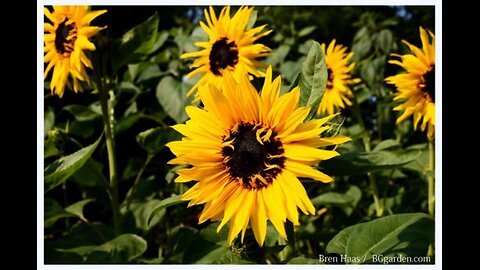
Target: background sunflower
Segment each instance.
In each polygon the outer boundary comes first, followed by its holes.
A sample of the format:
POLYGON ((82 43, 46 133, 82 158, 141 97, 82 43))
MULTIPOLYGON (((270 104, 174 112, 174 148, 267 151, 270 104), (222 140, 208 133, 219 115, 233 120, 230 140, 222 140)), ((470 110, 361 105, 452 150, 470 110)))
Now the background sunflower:
POLYGON ((326 48, 325 44, 322 44, 322 48, 325 54, 328 77, 327 85, 318 110, 319 114, 326 114, 331 115, 339 108, 344 108, 352 105, 351 101, 349 100, 353 95, 349 85, 358 83, 362 80, 358 78, 352 78, 352 72, 356 64, 350 61, 354 52, 347 53, 347 47, 337 44, 335 38, 326 48))
POLYGON ((403 55, 396 54, 392 54, 392 56, 400 58, 400 60, 391 60, 388 62, 402 67, 406 72, 402 73, 386 78, 387 83, 396 85, 397 91, 393 100, 402 102, 393 110, 404 111, 397 120, 398 124, 413 114, 413 122, 415 129, 423 118, 420 127, 423 132, 427 127, 427 136, 433 139, 435 128, 435 35, 430 31, 421 27, 419 28, 422 45, 421 49, 404 40, 403 43, 407 45, 411 53, 403 55))
POLYGON ((206 84, 211 84, 220 88, 224 81, 225 73, 231 72, 234 78, 238 81, 243 71, 256 77, 261 77, 265 74, 259 69, 262 65, 256 59, 256 58, 268 55, 271 49, 264 45, 259 43, 255 43, 258 39, 269 34, 272 30, 263 31, 266 25, 264 25, 249 29, 248 24, 253 11, 253 7, 240 7, 234 15, 230 18, 230 6, 223 7, 217 19, 214 9, 210 5, 209 12, 204 9, 206 24, 200 20, 200 25, 204 31, 208 34, 209 40, 195 43, 197 47, 204 48, 196 52, 183 53, 180 58, 198 58, 189 66, 195 70, 186 75, 187 79, 199 74, 203 77, 192 87, 188 93, 189 96, 200 86, 206 84))
POLYGON ((70 75, 73 82, 73 90, 76 92, 83 90, 79 81, 90 83, 85 67, 92 68, 91 62, 84 52, 84 50, 95 51, 95 45, 88 39, 107 27, 100 27, 90 26, 90 22, 97 17, 106 12, 106 10, 89 11, 89 6, 53 6, 53 13, 48 8, 44 8, 44 13, 50 23, 44 23, 44 50, 45 54, 44 58, 44 62, 48 64, 45 69, 44 75, 45 79, 53 67, 53 74, 51 78, 50 85, 51 92, 56 94, 62 98, 65 86, 70 84, 68 80, 70 75))

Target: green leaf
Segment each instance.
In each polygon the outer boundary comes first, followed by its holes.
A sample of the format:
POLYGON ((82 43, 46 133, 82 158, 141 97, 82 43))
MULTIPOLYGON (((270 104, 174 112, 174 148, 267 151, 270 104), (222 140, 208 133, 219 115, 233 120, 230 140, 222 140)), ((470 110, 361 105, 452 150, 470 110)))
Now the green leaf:
POLYGON ((77 121, 90 121, 96 119, 96 118, 101 116, 101 115, 92 110, 88 107, 82 105, 72 104, 73 105, 68 105, 63 107, 63 109, 67 111, 73 115, 77 121))
POLYGON ((409 147, 405 149, 405 153, 408 154, 413 154, 418 156, 415 160, 415 161, 404 165, 402 168, 403 168, 415 171, 422 173, 425 173, 426 170, 429 166, 429 155, 428 144, 424 143, 425 144, 420 144, 409 146, 409 147))
POLYGON ((179 140, 181 138, 181 134, 169 127, 159 127, 155 128, 149 129, 140 133, 136 137, 137 143, 146 151, 150 154, 155 154, 162 150, 165 146, 165 144, 171 141, 179 140))
POLYGON ((314 41, 302 66, 301 72, 298 75, 292 84, 291 89, 298 85, 300 88, 300 106, 312 106, 308 119, 312 118, 316 113, 319 104, 323 96, 327 81, 327 68, 324 54, 319 43, 314 41))
POLYGON ((387 29, 384 29, 380 31, 377 36, 377 43, 379 48, 386 54, 390 53, 393 42, 393 35, 391 31, 387 29))
POLYGON ((298 256, 300 257, 295 257, 289 260, 287 264, 320 264, 319 259, 307 258, 303 256, 298 256))
POLYGON ((339 232, 328 244, 326 250, 329 253, 336 253, 345 255, 349 257, 354 257, 359 258, 360 263, 375 263, 373 255, 381 255, 385 257, 400 256, 425 256, 427 252, 428 246, 434 239, 434 221, 429 215, 422 213, 409 213, 407 214, 400 214, 379 218, 372 221, 351 226, 339 232))
POLYGON ((104 165, 103 163, 96 161, 93 158, 88 160, 84 166, 83 166, 76 172, 71 176, 73 181, 81 186, 87 187, 106 186, 108 181, 102 173, 102 169, 104 165))
POLYGON ((152 211, 161 201, 156 199, 152 199, 147 201, 143 202, 136 201, 131 204, 130 208, 134 217, 135 227, 145 232, 157 224, 162 218, 165 214, 165 208, 157 212, 153 217, 149 224, 148 219, 152 211))
POLYGON ((313 32, 316 28, 316 26, 309 26, 304 28, 298 32, 298 37, 302 37, 308 35, 313 32))
POLYGON ((191 98, 187 98, 186 94, 188 91, 187 87, 183 84, 177 81, 173 77, 167 76, 162 79, 157 86, 156 91, 156 95, 157 99, 162 106, 166 113, 178 123, 182 123, 188 118, 185 111, 185 106, 191 103, 191 98))
POLYGON ((171 197, 170 197, 161 201, 155 206, 151 212, 148 217, 147 223, 149 227, 157 214, 159 214, 159 212, 167 207, 185 202, 181 200, 181 195, 176 195, 171 197))
POLYGON ((356 61, 365 58, 370 51, 372 46, 372 44, 369 33, 368 29, 366 27, 362 27, 356 34, 353 41, 352 50, 354 53, 353 57, 355 62, 356 61))
POLYGON ((53 108, 49 107, 47 111, 44 112, 44 135, 46 135, 48 131, 52 129, 54 127, 55 121, 55 116, 53 108))
POLYGON ((88 254, 85 259, 85 263, 127 263, 138 257, 144 253, 147 249, 147 242, 141 237, 137 235, 133 234, 123 234, 114 239, 107 242, 90 250, 89 250, 88 254))
POLYGON ((401 146, 400 145, 396 140, 392 139, 388 139, 383 141, 382 141, 377 144, 372 151, 375 152, 382 150, 388 149, 401 146))
POLYGON ((254 10, 251 14, 248 21, 246 29, 249 30, 247 29, 252 29, 257 19, 257 12, 258 14, 257 10, 254 10))
POLYGON ((89 203, 95 201, 95 199, 86 199, 75 203, 65 208, 65 211, 80 218, 80 219, 84 220, 85 218, 83 215, 83 208, 89 203))
POLYGON ((53 199, 47 198, 45 198, 44 203, 44 227, 47 228, 51 226, 59 219, 67 217, 71 217, 74 216, 70 213, 66 212, 63 208, 58 202, 53 199))
POLYGON ((61 158, 55 161, 47 167, 45 168, 44 173, 44 192, 48 191, 59 185, 65 181, 73 174, 85 164, 95 150, 99 143, 103 135, 98 138, 96 142, 74 153, 67 156, 61 158))
POLYGON ((118 120, 118 122, 115 126, 115 134, 119 134, 126 131, 130 128, 141 119, 142 115, 141 113, 132 113, 127 116, 123 117, 122 118, 118 120))
POLYGON ((119 52, 112 59, 112 66, 114 71, 118 70, 121 66, 132 63, 136 63, 144 58, 154 50, 158 46, 157 42, 159 18, 157 12, 145 21, 134 27, 123 35, 119 42, 119 52))
POLYGON ((405 165, 417 159, 420 153, 416 151, 408 151, 402 150, 396 151, 381 150, 373 152, 348 152, 332 159, 320 162, 320 165, 325 172, 330 175, 344 176, 361 174, 372 171, 397 168, 405 165))
POLYGON ((337 206, 342 208, 347 215, 349 216, 360 200, 362 195, 361 190, 356 186, 352 185, 345 193, 334 192, 330 192, 324 193, 312 199, 312 204, 317 205, 337 206))
POLYGON ((283 44, 276 49, 275 48, 269 57, 268 56, 265 62, 270 65, 274 66, 280 63, 282 63, 290 51, 291 46, 283 44))

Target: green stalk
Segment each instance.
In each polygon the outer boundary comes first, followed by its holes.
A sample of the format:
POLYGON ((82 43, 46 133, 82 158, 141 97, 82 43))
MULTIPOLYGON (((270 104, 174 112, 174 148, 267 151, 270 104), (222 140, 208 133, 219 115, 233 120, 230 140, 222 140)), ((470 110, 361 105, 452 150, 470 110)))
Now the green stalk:
POLYGON ((112 215, 114 231, 117 237, 120 233, 120 217, 119 196, 116 161, 115 146, 115 142, 113 128, 113 108, 109 104, 109 96, 108 81, 106 69, 106 61, 104 56, 97 52, 93 58, 94 66, 93 70, 100 101, 105 134, 109 166, 109 180, 107 190, 110 199, 112 210, 112 215))
POLYGON ((115 234, 117 237, 120 233, 120 217, 118 192, 118 184, 116 162, 115 147, 114 134, 112 130, 113 125, 111 121, 113 117, 109 112, 108 99, 108 93, 106 89, 102 79, 100 79, 101 82, 99 86, 99 93, 102 112, 102 116, 104 124, 104 128, 106 136, 106 143, 108 155, 109 167, 109 187, 110 191, 109 193, 111 202, 113 222, 115 234))
POLYGON ((434 144, 433 139, 429 139, 429 165, 427 177, 428 183, 428 211, 431 216, 434 217, 435 213, 435 202, 434 181, 435 164, 434 144))
MULTIPOLYGON (((375 209, 377 218, 383 216, 384 209, 380 199, 379 191, 376 179, 373 173, 369 172, 367 173, 369 180, 370 188, 372 191, 375 209)), ((354 94, 353 101, 353 110, 358 122, 363 130, 363 134, 362 139, 364 146, 366 152, 370 152, 371 150, 370 138, 368 132, 366 131, 365 124, 361 115, 359 106, 356 99, 356 97, 354 94)))

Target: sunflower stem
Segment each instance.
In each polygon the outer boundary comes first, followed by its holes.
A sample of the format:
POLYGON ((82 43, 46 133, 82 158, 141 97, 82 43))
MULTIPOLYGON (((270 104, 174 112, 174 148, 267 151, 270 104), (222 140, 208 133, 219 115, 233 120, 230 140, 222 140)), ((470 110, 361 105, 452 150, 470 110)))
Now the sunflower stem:
MULTIPOLYGON (((369 179, 370 188, 372 192, 376 214, 377 217, 382 217, 384 210, 383 205, 380 198, 379 191, 376 179, 374 174, 368 171, 367 175, 369 179)), ((366 129, 365 124, 361 115, 360 108, 354 93, 353 100, 353 110, 358 122, 361 127, 363 134, 362 139, 364 146, 366 152, 370 152, 371 150, 370 136, 366 129)))
POLYGON ((428 190, 428 211, 431 216, 434 217, 435 213, 435 200, 434 183, 435 161, 434 144, 433 139, 429 139, 429 144, 428 142, 429 150, 429 166, 427 170, 428 190))
MULTIPOLYGON (((435 204, 434 183, 435 161, 434 144, 434 140, 429 138, 429 144, 428 142, 429 152, 429 166, 427 169, 428 192, 428 210, 429 214, 433 217, 435 216, 435 204)), ((429 245, 427 255, 431 257, 435 256, 434 255, 434 245, 433 243, 429 245)))
POLYGON ((109 180, 110 196, 112 208, 112 215, 115 234, 117 237, 120 233, 120 217, 118 192, 118 184, 116 162, 115 148, 114 135, 112 129, 112 116, 109 112, 108 99, 108 95, 107 91, 102 82, 99 88, 99 93, 105 132, 106 136, 106 143, 108 155, 109 167, 109 180))
POLYGON ((113 121, 114 117, 113 112, 113 103, 109 104, 109 94, 106 67, 107 64, 103 55, 98 54, 93 58, 94 62, 94 66, 93 70, 100 101, 103 121, 104 125, 104 130, 106 137, 106 142, 109 166, 109 183, 107 190, 110 199, 112 210, 112 216, 114 232, 117 237, 120 233, 120 217, 119 196, 116 161, 115 146, 115 142, 113 128, 113 121))

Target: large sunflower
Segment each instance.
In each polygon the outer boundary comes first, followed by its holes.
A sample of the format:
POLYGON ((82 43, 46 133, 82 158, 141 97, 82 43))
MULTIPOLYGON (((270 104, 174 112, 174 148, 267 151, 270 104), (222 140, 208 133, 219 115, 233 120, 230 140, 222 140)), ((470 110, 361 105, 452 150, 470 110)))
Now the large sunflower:
POLYGON ((347 47, 340 45, 335 45, 336 41, 334 38, 325 51, 326 44, 322 44, 322 48, 325 55, 328 75, 328 79, 326 88, 321 102, 318 109, 318 113, 332 115, 337 108, 345 108, 346 105, 351 106, 352 104, 349 98, 352 97, 352 92, 348 85, 359 83, 361 79, 355 78, 351 78, 351 73, 356 63, 349 63, 353 55, 353 52, 347 53, 347 47))
POLYGON ((316 149, 320 147, 340 144, 351 140, 347 137, 331 137, 321 138, 320 134, 330 128, 326 124, 333 116, 303 122, 310 111, 310 107, 298 107, 299 95, 299 87, 295 88, 290 92, 280 96, 281 80, 280 75, 272 83, 272 71, 270 66, 260 95, 244 74, 238 82, 228 73, 221 92, 213 85, 204 85, 199 88, 199 95, 205 107, 201 108, 187 105, 186 110, 191 119, 184 124, 175 125, 173 128, 185 136, 181 141, 170 142, 167 145, 176 156, 168 164, 188 164, 194 167, 178 170, 177 182, 197 181, 197 183, 182 196, 182 200, 191 200, 189 205, 206 204, 199 218, 199 224, 208 220, 221 220, 217 232, 230 220, 228 243, 232 243, 233 239, 242 231, 242 241, 249 222, 259 245, 263 245, 266 233, 267 220, 271 221, 281 236, 286 239, 284 224, 287 218, 295 225, 299 224, 297 206, 305 214, 314 214, 315 210, 298 178, 305 177, 327 183, 332 181, 331 177, 311 167, 314 163, 340 155, 335 150, 316 149))
POLYGON ((269 34, 271 30, 262 32, 266 25, 264 25, 247 30, 246 28, 254 8, 240 7, 233 17, 230 17, 230 6, 224 7, 217 18, 212 7, 210 6, 210 12, 204 11, 207 24, 201 21, 200 25, 209 37, 209 41, 200 42, 196 42, 195 45, 203 49, 199 51, 181 54, 181 58, 197 58, 190 67, 195 69, 185 77, 190 78, 197 74, 202 74, 201 79, 192 87, 188 93, 189 96, 201 85, 208 84, 212 84, 220 88, 224 81, 224 75, 228 72, 232 72, 235 79, 239 79, 241 72, 247 72, 252 75, 258 77, 262 77, 266 74, 258 69, 261 65, 256 58, 268 55, 271 49, 262 44, 253 44, 260 38, 269 34))
POLYGON ((70 74, 73 80, 73 90, 77 92, 82 90, 79 80, 89 83, 89 78, 86 72, 85 67, 93 68, 91 62, 82 50, 95 50, 95 45, 91 42, 88 39, 106 27, 97 27, 89 25, 92 20, 98 16, 106 12, 106 10, 93 11, 89 12, 89 6, 53 6, 53 12, 44 7, 44 14, 52 23, 44 23, 44 41, 45 45, 44 50, 44 62, 48 64, 44 73, 45 79, 50 71, 53 67, 53 74, 51 80, 50 87, 51 91, 61 97, 63 96, 65 85, 70 84, 68 80, 70 74))
POLYGON ((394 100, 404 102, 394 108, 394 110, 403 111, 402 115, 397 120, 398 124, 413 114, 414 128, 416 129, 422 117, 421 130, 424 131, 427 127, 427 135, 430 139, 434 137, 435 127, 435 37, 433 33, 420 27, 420 36, 423 48, 421 49, 404 40, 403 41, 408 47, 412 54, 407 54, 403 55, 393 54, 393 56, 400 58, 401 61, 397 60, 390 60, 389 63, 398 65, 405 69, 406 73, 402 73, 386 78, 386 81, 390 84, 394 84, 398 90, 395 94, 394 100))

